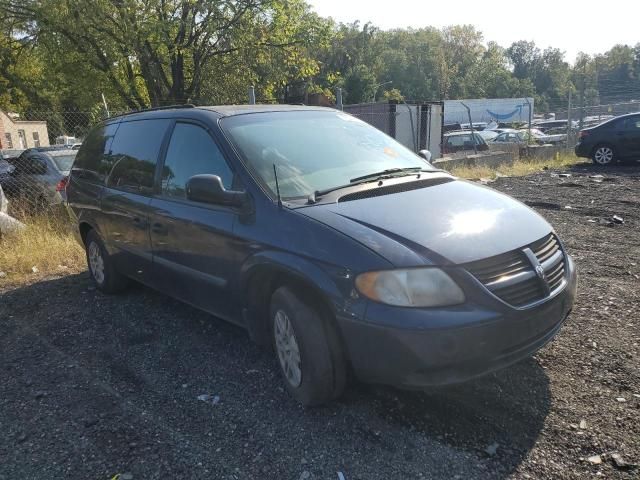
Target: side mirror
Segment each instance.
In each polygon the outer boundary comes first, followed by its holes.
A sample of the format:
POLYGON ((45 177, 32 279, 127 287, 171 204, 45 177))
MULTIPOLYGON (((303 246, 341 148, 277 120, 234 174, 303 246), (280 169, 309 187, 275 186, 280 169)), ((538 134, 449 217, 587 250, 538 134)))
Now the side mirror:
POLYGON ((216 175, 202 174, 191 177, 186 184, 186 194, 188 199, 192 201, 220 205, 239 207, 245 204, 247 197, 245 192, 226 190, 223 185, 220 177, 216 175))
POLYGON ((419 151, 419 156, 420 156, 428 162, 431 162, 432 156, 431 152, 428 150, 424 149, 419 151))

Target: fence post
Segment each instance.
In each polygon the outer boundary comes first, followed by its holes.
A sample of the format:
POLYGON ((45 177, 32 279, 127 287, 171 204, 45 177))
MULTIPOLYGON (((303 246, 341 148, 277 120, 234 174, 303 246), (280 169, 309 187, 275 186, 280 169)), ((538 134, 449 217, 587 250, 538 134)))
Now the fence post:
POLYGON ((568 103, 567 124, 567 149, 571 148, 570 147, 570 138, 572 134, 572 117, 571 112, 572 104, 571 106, 572 94, 570 90, 569 92, 568 103))
POLYGON ((474 152, 475 154, 479 153, 477 151, 476 139, 475 136, 472 122, 471 111, 469 107, 464 103, 460 102, 467 111, 468 114, 469 124, 472 140, 474 152))
POLYGON ((338 87, 336 91, 336 103, 337 107, 339 110, 343 110, 343 105, 342 88, 338 87))
POLYGON ((255 96, 255 90, 254 86, 250 86, 248 90, 248 103, 251 105, 255 105, 256 101, 255 96))

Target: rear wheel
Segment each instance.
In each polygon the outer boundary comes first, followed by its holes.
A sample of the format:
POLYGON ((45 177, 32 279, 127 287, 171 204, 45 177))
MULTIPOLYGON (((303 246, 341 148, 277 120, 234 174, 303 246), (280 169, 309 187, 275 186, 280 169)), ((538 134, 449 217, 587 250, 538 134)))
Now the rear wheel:
POLYGON ((270 309, 271 329, 274 349, 287 390, 297 400, 305 406, 320 405, 340 396, 344 390, 346 375, 346 369, 339 343, 331 325, 323 316, 320 310, 310 305, 297 296, 289 287, 279 287, 272 296, 270 309))
POLYGON ((615 153, 613 148, 609 145, 604 144, 602 145, 598 145, 594 150, 592 154, 592 159, 594 163, 598 165, 605 166, 615 163, 615 153))
POLYGON ((94 230, 90 230, 87 234, 85 240, 85 246, 88 266, 91 277, 97 288, 106 293, 115 293, 124 289, 128 284, 128 279, 116 270, 112 257, 108 254, 100 237, 94 230))

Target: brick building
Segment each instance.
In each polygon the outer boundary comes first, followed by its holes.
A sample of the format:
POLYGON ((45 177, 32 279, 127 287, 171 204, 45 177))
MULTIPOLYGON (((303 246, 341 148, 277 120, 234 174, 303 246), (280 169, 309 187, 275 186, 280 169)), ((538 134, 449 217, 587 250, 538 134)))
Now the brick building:
POLYGON ((16 115, 8 114, 0 110, 0 149, 24 149, 39 146, 49 146, 49 139, 46 121, 28 121, 18 120, 16 115))

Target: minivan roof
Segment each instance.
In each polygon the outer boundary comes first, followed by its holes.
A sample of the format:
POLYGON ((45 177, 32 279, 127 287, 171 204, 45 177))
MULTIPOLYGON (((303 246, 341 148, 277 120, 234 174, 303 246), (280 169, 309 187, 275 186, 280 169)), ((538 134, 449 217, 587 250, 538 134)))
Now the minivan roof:
POLYGON ((193 112, 206 110, 214 113, 221 117, 225 117, 255 113, 279 112, 298 111, 336 111, 335 109, 324 107, 300 105, 272 104, 265 104, 261 105, 233 105, 211 106, 176 105, 168 107, 154 108, 145 110, 135 111, 112 117, 106 120, 107 123, 125 118, 138 117, 144 117, 171 116, 177 113, 188 111, 193 112))
POLYGON ((273 105, 238 105, 214 106, 196 107, 213 111, 224 117, 244 114, 272 112, 295 111, 302 111, 306 110, 319 111, 330 111, 335 109, 324 107, 300 105, 271 104, 273 105))

